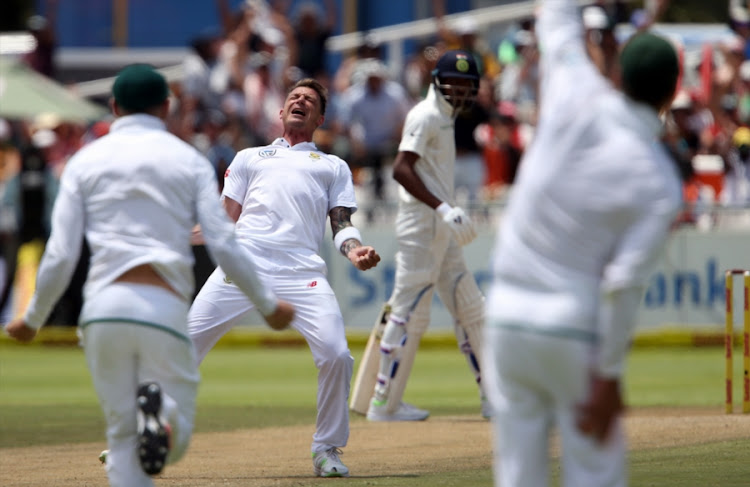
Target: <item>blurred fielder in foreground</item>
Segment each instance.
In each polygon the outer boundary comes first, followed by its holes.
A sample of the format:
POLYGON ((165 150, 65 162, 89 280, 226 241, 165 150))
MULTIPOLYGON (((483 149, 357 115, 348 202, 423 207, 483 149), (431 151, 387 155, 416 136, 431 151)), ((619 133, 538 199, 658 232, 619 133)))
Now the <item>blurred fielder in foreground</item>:
MULTIPOLYGON (((227 172, 222 197, 224 207, 236 225, 241 244, 257 258, 260 276, 282 297, 295 305, 297 314, 291 326, 304 336, 311 350, 318 370, 318 417, 312 445, 314 474, 323 477, 348 477, 350 471, 338 458, 349 437, 349 419, 347 405, 353 367, 340 308, 326 277, 326 265, 319 253, 324 238, 326 219, 330 218, 335 247, 360 271, 375 267, 381 259, 372 247, 362 245, 359 231, 351 224, 351 215, 357 208, 351 173, 346 163, 337 157, 319 151, 312 141, 314 132, 324 121, 327 98, 326 89, 313 79, 302 79, 292 88, 279 115, 284 127, 284 134, 268 146, 247 149, 238 153, 227 172)), ((236 325, 245 322, 254 306, 225 274, 224 269, 232 269, 221 264, 209 278, 194 301, 189 318, 189 331, 201 361, 221 337, 236 325)))
POLYGON ((184 456, 192 434, 199 374, 187 328, 187 315, 193 292, 191 230, 196 223, 201 223, 208 248, 216 260, 232 270, 232 278, 256 304, 272 328, 286 328, 293 316, 293 308, 259 284, 250 255, 234 240, 234 228, 216 198, 217 188, 211 164, 193 148, 167 132, 163 121, 169 108, 167 81, 160 74, 147 65, 133 65, 123 69, 114 81, 112 110, 117 117, 109 134, 83 148, 66 165, 53 212, 52 229, 39 270, 36 291, 23 317, 7 325, 6 333, 22 342, 32 340, 71 279, 84 236, 91 247, 91 262, 79 328, 88 366, 107 424, 107 473, 111 486, 153 486, 150 476, 184 456))
POLYGON ((548 485, 548 439, 553 423, 559 429, 562 447, 562 484, 566 486, 627 486, 625 439, 620 422, 625 403, 621 396, 621 379, 643 289, 668 236, 670 227, 681 206, 681 182, 676 166, 657 140, 663 128, 658 114, 670 106, 679 72, 677 53, 668 41, 647 33, 635 35, 620 52, 621 92, 597 70, 585 51, 580 13, 574 0, 544 0, 536 30, 542 44, 540 121, 533 143, 522 160, 520 172, 500 228, 492 260, 494 279, 488 294, 484 377, 494 410, 495 480, 497 487, 539 487, 548 485))
POLYGON ((490 416, 489 406, 481 390, 479 357, 484 304, 482 293, 467 266, 461 249, 476 237, 476 232, 467 214, 454 204, 454 169, 455 153, 454 122, 458 112, 473 104, 478 90, 480 76, 473 56, 468 51, 447 51, 438 61, 427 97, 413 108, 407 116, 393 170, 395 179, 399 184, 399 209, 396 224, 396 230, 399 247, 396 256, 396 273, 394 290, 369 342, 357 375, 352 401, 352 410, 366 413, 369 421, 415 421, 427 419, 429 412, 401 401, 421 338, 429 324, 434 289, 455 320, 455 330, 460 349, 466 356, 480 389, 483 416, 490 416), (380 352, 379 369, 375 354, 381 322, 384 326, 379 343, 380 352))

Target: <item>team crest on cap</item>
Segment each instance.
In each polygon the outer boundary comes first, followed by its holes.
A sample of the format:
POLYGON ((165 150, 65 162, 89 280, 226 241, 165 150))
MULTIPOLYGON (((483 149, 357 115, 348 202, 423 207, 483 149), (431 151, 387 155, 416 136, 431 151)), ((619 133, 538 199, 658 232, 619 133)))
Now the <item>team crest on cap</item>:
POLYGON ((260 156, 265 158, 274 156, 276 152, 276 149, 262 149, 259 153, 260 156))
POLYGON ((470 67, 467 56, 465 54, 457 53, 456 56, 456 69, 461 72, 469 72, 470 67))
POLYGON ((314 160, 316 160, 320 159, 320 155, 316 153, 311 152, 309 155, 310 158, 314 160))

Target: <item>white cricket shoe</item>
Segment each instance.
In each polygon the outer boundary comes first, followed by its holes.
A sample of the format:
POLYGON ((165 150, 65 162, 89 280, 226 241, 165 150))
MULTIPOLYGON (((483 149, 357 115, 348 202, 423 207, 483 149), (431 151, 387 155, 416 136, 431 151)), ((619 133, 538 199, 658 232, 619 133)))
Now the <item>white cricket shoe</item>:
POLYGON ((341 449, 334 447, 327 450, 319 452, 312 452, 312 458, 315 475, 321 477, 349 477, 349 470, 340 460, 339 455, 343 454, 341 449))
POLYGON ((386 412, 387 402, 380 404, 376 399, 372 399, 367 414, 368 421, 422 421, 428 418, 430 412, 418 408, 408 403, 402 402, 394 413, 390 414, 386 412))

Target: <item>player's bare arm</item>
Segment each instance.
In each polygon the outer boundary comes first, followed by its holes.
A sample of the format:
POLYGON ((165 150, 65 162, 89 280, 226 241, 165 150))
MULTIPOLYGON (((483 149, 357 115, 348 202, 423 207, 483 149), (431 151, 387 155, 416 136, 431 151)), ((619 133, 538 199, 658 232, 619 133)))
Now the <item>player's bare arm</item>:
MULTIPOLYGON (((241 204, 229 198, 225 197, 222 200, 222 205, 230 218, 236 223, 241 213, 242 208, 241 204)), ((191 245, 204 245, 205 242, 200 225, 196 225, 192 230, 191 235, 191 245)))
POLYGON ((441 201, 427 188, 415 169, 415 165, 420 156, 414 152, 402 151, 397 154, 393 168, 393 176, 395 180, 417 199, 434 209, 440 205, 441 201))
POLYGON ((222 204, 229 217, 235 222, 237 222, 240 216, 242 209, 242 204, 228 197, 224 197, 222 200, 222 204))
POLYGON ((466 245, 475 239, 477 235, 470 219, 460 207, 451 207, 449 203, 441 201, 428 189, 415 169, 415 165, 420 156, 414 152, 406 151, 401 151, 397 154, 394 164, 393 173, 394 179, 416 198, 436 211, 444 222, 450 226, 459 245, 466 245))
POLYGON ((329 211, 330 222, 335 244, 341 253, 348 258, 357 269, 362 270, 366 270, 376 266, 381 259, 373 247, 362 245, 358 230, 353 225, 351 221, 352 209, 343 207, 335 207, 329 211))

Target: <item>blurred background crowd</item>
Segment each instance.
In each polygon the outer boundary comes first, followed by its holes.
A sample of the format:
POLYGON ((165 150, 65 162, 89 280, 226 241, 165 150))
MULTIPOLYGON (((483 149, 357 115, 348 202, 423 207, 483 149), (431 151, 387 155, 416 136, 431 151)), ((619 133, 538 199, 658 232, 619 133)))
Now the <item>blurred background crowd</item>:
MULTIPOLYGON (((177 76, 171 76, 172 101, 168 129, 203 152, 214 165, 219 186, 236 152, 250 146, 264 145, 281 135, 279 114, 287 89, 302 77, 315 77, 331 92, 324 126, 317 131, 315 142, 321 150, 338 155, 350 164, 358 193, 360 225, 389 223, 395 210, 396 194, 390 171, 407 111, 425 95, 436 59, 447 49, 462 48, 473 52, 483 73, 477 103, 456 118, 456 186, 458 203, 469 209, 478 221, 491 224, 513 186, 523 152, 533 138, 537 112, 538 51, 532 14, 498 25, 481 24, 475 16, 449 17, 445 0, 432 0, 429 6, 435 33, 415 40, 414 49, 399 63, 394 63, 387 44, 364 32, 359 43, 332 66, 330 43, 341 23, 341 3, 333 0, 278 1, 246 0, 240 3, 214 0, 218 25, 209 24, 192 35, 177 76)), ((706 230, 750 228, 750 12, 746 1, 728 0, 722 10, 726 17, 696 41, 685 24, 679 24, 688 35, 666 22, 671 14, 660 0, 641 2, 594 0, 583 11, 587 37, 615 49, 636 29, 664 29, 680 50, 683 66, 681 86, 666 120, 663 143, 669 148, 684 179, 685 210, 677 224, 706 230)), ((83 145, 107 133, 111 119, 106 110, 106 96, 88 98, 100 111, 85 119, 38 110, 25 116, 3 110, 11 102, 2 98, 2 78, 13 70, 28 69, 51 80, 61 81, 56 63, 58 0, 47 0, 42 14, 28 16, 25 27, 35 40, 28 50, 5 58, 0 75, 0 233, 6 257, 2 271, 8 280, 33 279, 34 275, 18 271, 39 257, 49 231, 49 219, 59 177, 68 159, 83 145)), ((79 275, 50 321, 74 324, 80 302, 80 281, 85 274, 85 248, 79 275)), ((76 83, 67 83, 66 89, 75 95, 76 83)), ((4 285, 3 303, 7 301, 10 286, 4 285)))

